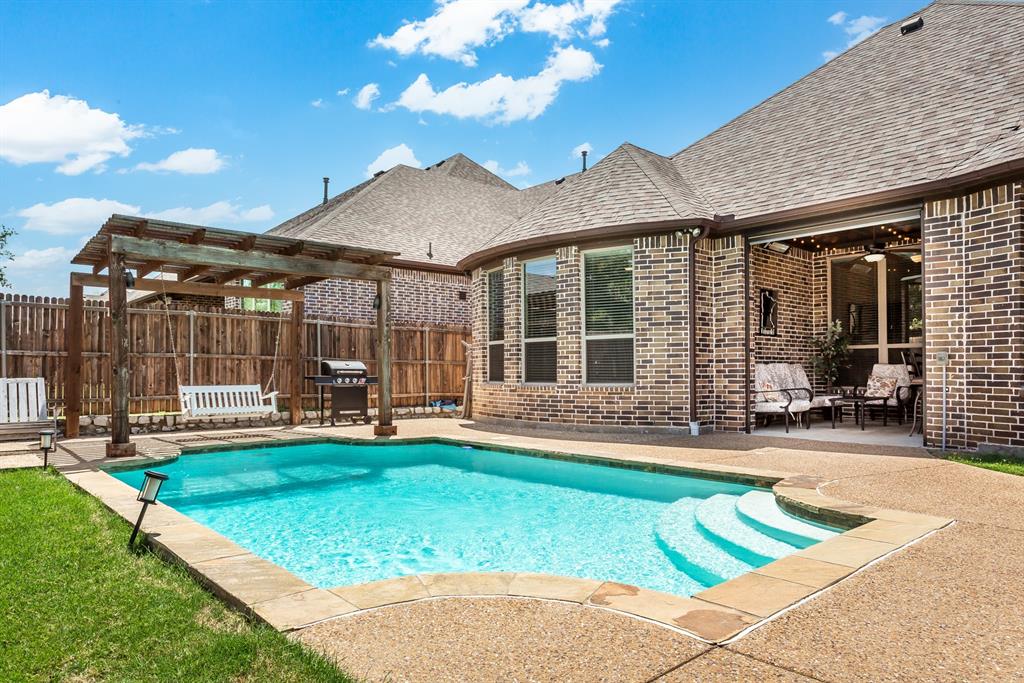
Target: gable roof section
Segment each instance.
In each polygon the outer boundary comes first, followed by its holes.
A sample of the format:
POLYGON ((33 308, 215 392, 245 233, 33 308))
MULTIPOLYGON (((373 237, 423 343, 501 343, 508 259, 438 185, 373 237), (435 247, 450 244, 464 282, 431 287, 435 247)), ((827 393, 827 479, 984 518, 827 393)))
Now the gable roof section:
POLYGON ((487 169, 460 153, 456 153, 452 156, 425 169, 432 172, 472 181, 508 190, 517 190, 517 188, 487 169))
POLYGON ((1019 2, 961 2, 937 2, 918 13, 924 20, 923 28, 902 36, 897 21, 673 157, 676 166, 698 186, 721 214, 734 214, 739 219, 937 181, 1022 158, 1020 137, 1011 134, 1024 113, 1024 5, 1019 2))
POLYGON ((626 142, 609 154, 585 173, 579 174, 560 191, 483 244, 482 250, 505 245, 523 244, 539 240, 556 240, 570 234, 588 233, 611 227, 674 223, 700 222, 712 219, 715 212, 668 159, 626 142))
POLYGON ((325 205, 316 207, 272 229, 271 234, 363 247, 388 245, 388 249, 402 254, 395 260, 421 265, 453 268, 458 261, 499 230, 509 224, 551 193, 556 188, 536 190, 525 198, 518 189, 489 180, 484 174, 492 174, 462 155, 455 155, 452 167, 455 172, 440 172, 448 163, 423 170, 400 165, 334 197, 325 205))

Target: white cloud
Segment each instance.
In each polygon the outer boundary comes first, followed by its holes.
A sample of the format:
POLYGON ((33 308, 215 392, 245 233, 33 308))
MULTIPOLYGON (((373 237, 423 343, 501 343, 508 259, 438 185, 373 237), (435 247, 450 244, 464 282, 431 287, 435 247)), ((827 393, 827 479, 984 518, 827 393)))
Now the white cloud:
POLYGON ((821 54, 826 61, 830 61, 844 50, 854 46, 866 39, 879 30, 887 20, 886 18, 867 15, 863 15, 852 19, 847 13, 840 11, 833 14, 827 19, 828 23, 841 27, 848 38, 845 48, 825 51, 821 54))
POLYGON ((217 225, 231 223, 248 223, 264 221, 273 218, 274 213, 269 205, 262 205, 244 210, 240 205, 228 201, 222 200, 204 207, 197 208, 187 207, 176 207, 152 213, 145 214, 145 217, 170 221, 200 225, 217 225))
POLYGON ((567 40, 575 36, 581 36, 585 34, 576 28, 579 24, 587 23, 586 35, 592 38, 598 38, 607 32, 606 21, 620 0, 574 0, 556 5, 549 5, 539 1, 522 11, 520 18, 520 25, 525 32, 543 32, 562 40, 567 40))
POLYGON ((530 0, 493 0, 489 2, 480 2, 476 0, 440 0, 434 14, 426 19, 406 23, 389 36, 378 35, 369 45, 391 49, 404 56, 416 53, 458 61, 467 66, 475 66, 478 60, 472 48, 492 44, 500 40, 513 30, 515 14, 524 8, 530 0))
POLYGON ((607 38, 603 38, 598 40, 593 41, 596 46, 602 48, 607 48, 610 44, 610 40, 607 38))
POLYGON ((40 92, 26 94, 0 106, 0 158, 17 165, 33 163, 57 163, 57 172, 67 175, 77 175, 89 170, 102 171, 107 160, 114 156, 127 156, 132 151, 128 141, 147 135, 143 126, 126 124, 117 114, 90 107, 86 101, 61 95, 51 96, 47 89, 40 92))
POLYGON ((60 265, 67 265, 78 251, 61 246, 42 249, 29 249, 22 253, 16 254, 10 262, 4 266, 7 270, 20 272, 28 272, 60 265))
POLYGON ((549 4, 527 0, 493 0, 486 2, 475 0, 439 0, 434 14, 423 20, 407 22, 389 36, 378 35, 369 45, 392 49, 404 56, 416 53, 457 61, 466 66, 474 66, 478 63, 475 48, 493 45, 518 29, 525 32, 544 33, 563 41, 576 37, 600 38, 607 30, 606 21, 621 0, 570 0, 557 4, 549 4))
POLYGON ((350 90, 350 89, 346 87, 347 88, 340 89, 336 92, 337 96, 345 96, 349 94, 350 90))
POLYGON ((473 118, 507 123, 524 119, 532 120, 541 114, 556 98, 563 83, 589 80, 602 69, 589 52, 571 46, 557 49, 549 56, 545 67, 539 74, 519 79, 499 74, 483 81, 472 83, 460 82, 441 91, 435 91, 426 74, 422 74, 405 90, 394 104, 415 112, 429 112, 452 115, 458 118, 473 118))
POLYGON ((358 109, 367 110, 371 108, 373 101, 377 99, 380 95, 379 85, 375 83, 368 83, 359 90, 354 99, 354 104, 358 109))
POLYGON ((315 108, 321 108, 323 105, 323 98, 319 98, 312 101, 311 101, 310 105, 315 108))
POLYGON ((366 177, 372 177, 376 172, 389 170, 395 166, 401 164, 417 168, 421 167, 421 163, 415 156, 413 150, 404 143, 402 143, 394 147, 385 150, 374 160, 366 167, 366 177))
POLYGON ((134 215, 140 213, 140 207, 108 199, 80 198, 69 198, 49 205, 41 203, 20 210, 17 215, 25 219, 24 230, 37 231, 60 235, 77 234, 94 232, 113 214, 117 213, 134 215))
POLYGON ((505 169, 501 167, 498 161, 494 160, 487 160, 482 164, 484 168, 495 174, 508 178, 511 177, 525 176, 531 174, 531 169, 525 161, 519 161, 515 166, 510 169, 505 169))
POLYGON ((215 149, 203 148, 189 148, 172 153, 166 158, 155 163, 142 162, 136 165, 135 170, 158 172, 171 172, 183 174, 208 174, 215 173, 225 166, 225 160, 215 149))
POLYGON ((584 142, 574 147, 571 154, 571 158, 579 158, 582 156, 582 152, 585 151, 590 155, 593 150, 593 148, 590 142, 584 142))

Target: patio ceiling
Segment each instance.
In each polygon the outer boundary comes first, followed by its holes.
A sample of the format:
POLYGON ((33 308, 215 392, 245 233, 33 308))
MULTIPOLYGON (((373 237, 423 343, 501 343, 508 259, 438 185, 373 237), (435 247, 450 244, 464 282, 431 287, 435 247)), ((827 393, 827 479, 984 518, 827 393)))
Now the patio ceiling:
POLYGON ((359 273, 359 268, 346 268, 346 264, 371 267, 386 264, 399 253, 363 248, 342 246, 321 242, 193 225, 116 214, 110 217, 72 260, 73 264, 91 267, 95 276, 108 268, 111 242, 116 238, 119 243, 132 245, 126 256, 126 267, 136 271, 139 280, 153 273, 164 272, 175 276, 178 281, 222 285, 238 280, 249 280, 254 288, 281 281, 289 290, 332 277, 346 277, 345 273, 359 273), (215 247, 218 258, 192 263, 189 256, 203 247, 215 247), (240 258, 234 264, 232 253, 240 258))

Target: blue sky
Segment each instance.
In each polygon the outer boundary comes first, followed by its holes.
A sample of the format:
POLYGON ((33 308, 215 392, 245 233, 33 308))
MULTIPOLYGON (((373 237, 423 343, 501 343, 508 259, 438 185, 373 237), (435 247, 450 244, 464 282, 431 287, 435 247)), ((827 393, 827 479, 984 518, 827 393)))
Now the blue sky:
POLYGON ((0 3, 0 221, 18 232, 11 245, 17 257, 6 267, 16 293, 66 296, 70 257, 114 210, 260 232, 319 202, 322 176, 331 176, 333 194, 364 179, 370 170, 399 162, 425 166, 459 151, 490 166, 516 185, 527 186, 578 170, 574 150, 588 144, 594 162, 625 140, 667 155, 679 150, 812 70, 883 24, 912 14, 923 2, 641 2, 637 0, 503 0, 485 3, 456 0, 449 2, 334 2, 0 3))

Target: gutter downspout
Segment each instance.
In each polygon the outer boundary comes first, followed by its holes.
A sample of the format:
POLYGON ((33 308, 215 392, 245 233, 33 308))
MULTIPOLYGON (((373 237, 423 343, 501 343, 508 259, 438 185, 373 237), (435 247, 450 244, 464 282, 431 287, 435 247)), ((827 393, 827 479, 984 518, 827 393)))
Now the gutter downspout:
POLYGON ((708 226, 691 228, 690 233, 688 255, 688 336, 689 410, 689 427, 691 436, 699 436, 701 432, 697 404, 696 359, 696 342, 697 338, 696 329, 696 246, 698 242, 706 238, 710 231, 708 226))
POLYGON ((750 317, 750 301, 751 297, 750 284, 750 242, 745 234, 738 237, 743 240, 743 258, 744 314, 744 350, 743 354, 744 368, 744 433, 751 434, 751 371, 750 356, 751 340, 750 317))

